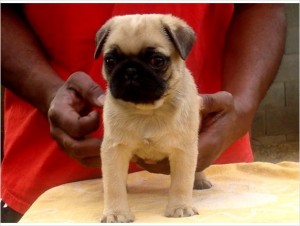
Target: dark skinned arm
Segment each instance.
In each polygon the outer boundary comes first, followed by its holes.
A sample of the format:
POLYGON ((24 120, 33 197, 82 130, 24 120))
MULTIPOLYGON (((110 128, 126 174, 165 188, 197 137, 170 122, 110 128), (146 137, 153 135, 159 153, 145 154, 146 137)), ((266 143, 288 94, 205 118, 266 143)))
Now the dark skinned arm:
POLYGON ((100 87, 86 74, 82 72, 76 72, 69 77, 67 81, 63 81, 50 66, 39 42, 22 16, 22 7, 14 4, 1 4, 1 23, 2 27, 1 38, 2 43, 1 48, 2 80, 2 84, 7 88, 39 110, 49 121, 51 134, 63 151, 76 160, 84 165, 91 167, 100 167, 100 153, 99 151, 101 140, 86 136, 98 128, 99 118, 98 112, 92 109, 93 106, 101 106, 97 99, 102 93, 100 87))
POLYGON ((234 16, 226 42, 224 60, 224 64, 222 89, 228 93, 223 92, 218 94, 219 98, 213 98, 212 101, 207 101, 206 119, 204 121, 202 131, 199 137, 199 149, 198 166, 197 171, 201 171, 207 167, 228 147, 236 140, 244 135, 250 130, 254 116, 261 101, 275 77, 282 58, 284 50, 286 27, 286 23, 283 4, 242 4, 236 6, 234 16))
POLYGON ((49 65, 36 39, 21 14, 21 6, 13 4, 3 4, 1 8, 1 24, 2 28, 1 37, 1 56, 2 84, 13 92, 39 109, 42 113, 47 115, 48 107, 55 94, 56 90, 63 84, 63 82, 49 65))

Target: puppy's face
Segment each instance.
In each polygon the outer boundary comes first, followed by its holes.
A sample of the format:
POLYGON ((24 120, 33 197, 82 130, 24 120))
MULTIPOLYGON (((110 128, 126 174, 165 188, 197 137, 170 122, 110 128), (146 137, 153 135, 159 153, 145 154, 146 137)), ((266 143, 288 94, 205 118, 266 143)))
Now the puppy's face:
POLYGON ((108 48, 104 55, 104 72, 109 82, 109 86, 111 93, 115 98, 130 102, 137 104, 150 104, 160 99, 164 94, 168 86, 167 82, 167 78, 165 78, 165 74, 169 67, 170 61, 170 56, 164 54, 156 50, 156 48, 152 47, 141 48, 136 54, 127 54, 122 46, 116 45, 108 48))
POLYGON ((148 14, 146 15, 136 15, 118 16, 111 19, 97 32, 95 58, 97 58, 102 50, 104 59, 103 68, 103 74, 108 83, 109 90, 114 98, 129 102, 136 104, 154 104, 168 95, 168 92, 180 77, 184 66, 184 61, 191 49, 195 38, 193 30, 183 21, 170 15, 148 14))

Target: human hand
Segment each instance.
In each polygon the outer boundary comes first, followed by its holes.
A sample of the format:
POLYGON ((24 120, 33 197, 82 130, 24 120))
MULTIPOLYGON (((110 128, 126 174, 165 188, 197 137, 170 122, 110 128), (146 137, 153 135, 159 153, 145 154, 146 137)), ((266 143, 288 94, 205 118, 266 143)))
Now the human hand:
POLYGON ((101 167, 100 154, 100 150, 101 140, 99 139, 90 137, 89 134, 98 129, 99 125, 99 113, 93 109, 96 106, 100 107, 104 104, 100 101, 103 96, 103 92, 99 86, 86 74, 83 72, 74 72, 58 90, 51 103, 48 112, 48 118, 50 125, 50 132, 52 136, 56 141, 62 150, 74 159, 88 167, 101 167))
POLYGON ((249 129, 253 118, 243 111, 242 103, 235 102, 233 96, 229 92, 223 91, 212 94, 205 94, 199 95, 203 98, 204 108, 202 111, 202 124, 200 128, 198 143, 198 148, 199 152, 197 166, 196 172, 200 172, 212 164, 221 154, 227 148, 239 138, 243 136, 249 129))

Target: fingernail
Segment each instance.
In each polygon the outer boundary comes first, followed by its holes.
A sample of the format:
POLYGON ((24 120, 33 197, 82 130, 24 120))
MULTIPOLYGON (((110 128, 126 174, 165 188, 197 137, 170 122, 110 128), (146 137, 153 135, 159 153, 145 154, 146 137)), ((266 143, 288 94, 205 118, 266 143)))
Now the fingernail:
POLYGON ((199 95, 198 94, 198 99, 200 106, 200 110, 204 109, 204 107, 203 98, 199 95))
POLYGON ((97 99, 98 103, 99 101, 100 106, 103 106, 104 104, 105 98, 105 94, 100 95, 97 99))

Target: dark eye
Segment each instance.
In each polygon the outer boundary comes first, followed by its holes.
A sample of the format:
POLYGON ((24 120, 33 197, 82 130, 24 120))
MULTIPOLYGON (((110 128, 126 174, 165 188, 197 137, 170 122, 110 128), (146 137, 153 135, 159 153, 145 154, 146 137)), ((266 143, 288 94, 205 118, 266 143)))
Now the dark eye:
POLYGON ((116 66, 117 62, 116 58, 115 58, 111 56, 107 56, 109 57, 105 57, 105 64, 107 68, 111 70, 112 69, 116 66))
POLYGON ((164 57, 155 55, 150 58, 150 62, 149 62, 152 67, 156 68, 160 68, 164 66, 166 61, 164 57))

